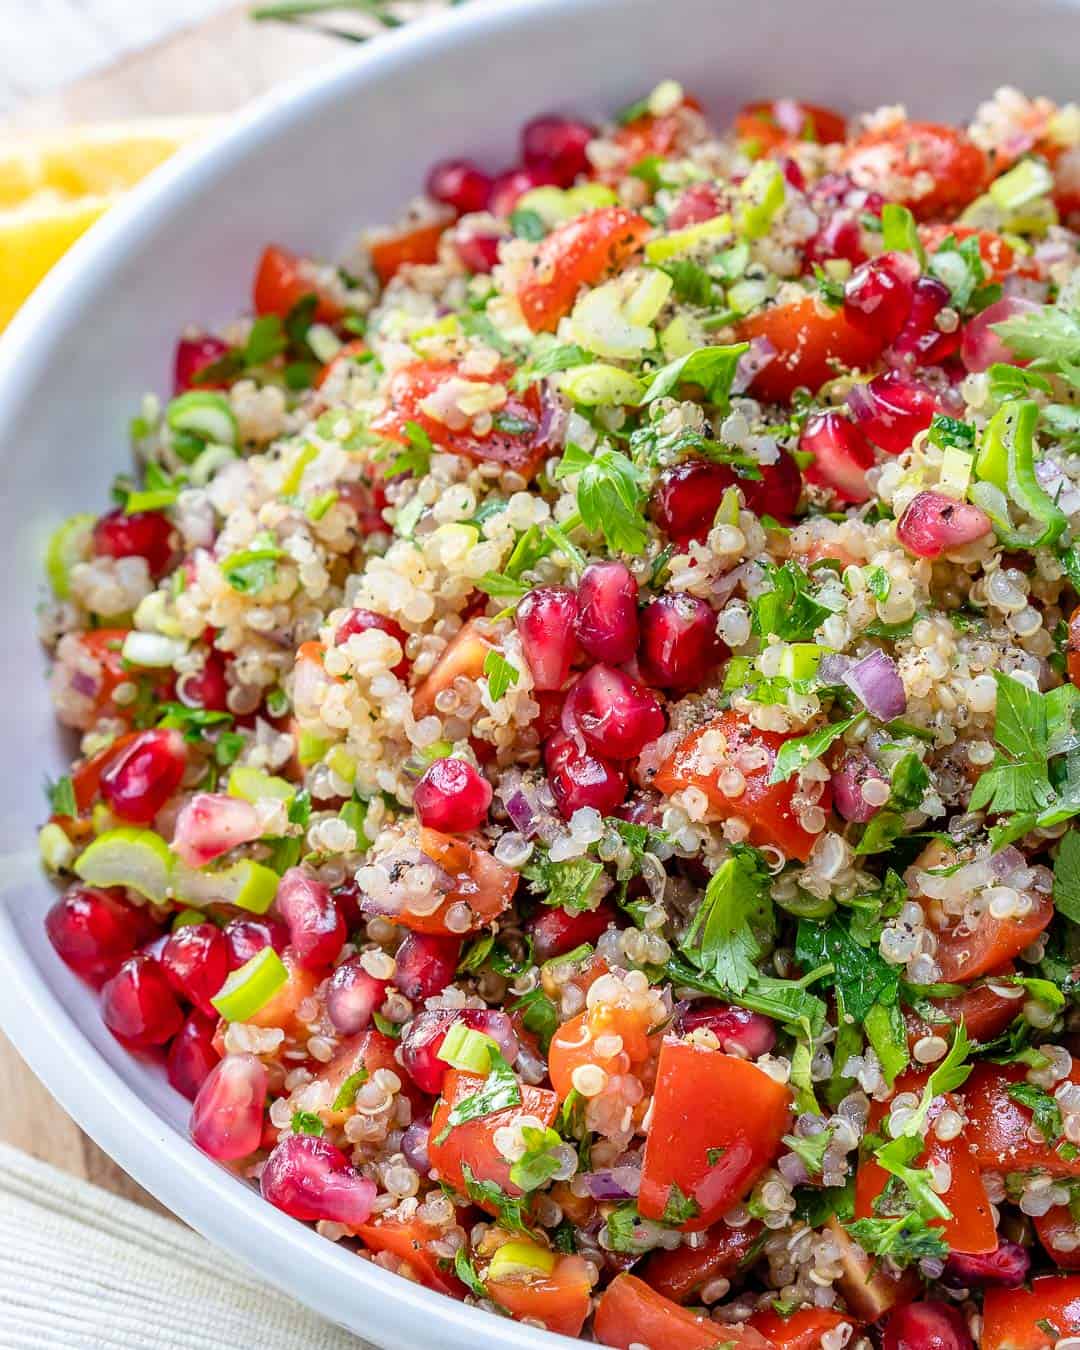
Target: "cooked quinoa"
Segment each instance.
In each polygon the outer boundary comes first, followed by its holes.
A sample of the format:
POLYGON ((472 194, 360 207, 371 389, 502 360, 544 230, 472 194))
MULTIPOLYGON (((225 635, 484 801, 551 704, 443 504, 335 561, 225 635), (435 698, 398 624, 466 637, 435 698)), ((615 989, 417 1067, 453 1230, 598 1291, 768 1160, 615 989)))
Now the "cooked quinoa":
POLYGON ((605 127, 546 116, 524 128, 522 165, 493 178, 468 159, 439 163, 399 226, 366 233, 340 267, 269 246, 257 267, 252 315, 180 336, 171 401, 148 395, 132 424, 136 468, 113 483, 114 509, 65 521, 52 538, 41 627, 58 718, 79 737, 71 772, 52 785, 41 857, 66 889, 45 920, 58 955, 101 990, 104 1021, 121 1042, 160 1059, 174 1088, 192 1100, 192 1139, 283 1210, 385 1269, 496 1313, 622 1349, 1075 1350, 1080 1337, 1080 1064, 1074 1063, 1080 906, 1080 553, 1080 110, 1002 88, 963 129, 912 120, 899 106, 851 119, 788 99, 748 106, 722 134, 667 80, 605 127))

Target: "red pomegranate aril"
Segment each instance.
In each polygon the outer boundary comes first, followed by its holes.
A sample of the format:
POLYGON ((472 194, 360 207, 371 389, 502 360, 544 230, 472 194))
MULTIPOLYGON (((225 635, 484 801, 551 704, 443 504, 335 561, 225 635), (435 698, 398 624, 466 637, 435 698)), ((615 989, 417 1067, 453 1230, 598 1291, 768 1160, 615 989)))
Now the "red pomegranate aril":
POLYGON ((166 1062, 167 1078, 173 1087, 189 1100, 194 1101, 201 1087, 220 1058, 213 1044, 218 1020, 216 1016, 210 1017, 197 1010, 193 1010, 170 1045, 166 1062))
POLYGON ((419 1013, 407 1024, 401 1040, 401 1062, 417 1087, 427 1095, 438 1096, 449 1065, 437 1057, 450 1025, 458 1021, 495 1039, 508 1063, 513 1064, 518 1055, 519 1045, 508 1015, 500 1011, 483 1009, 426 1010, 419 1013))
POLYGON ((776 1031, 774 1023, 764 1015, 710 1000, 693 1003, 680 1019, 680 1029, 684 1034, 704 1028, 714 1032, 724 1052, 750 1059, 755 1059, 771 1051, 776 1041, 776 1031))
POLYGON ((578 121, 550 115, 536 118, 525 125, 522 132, 522 148, 525 165, 549 169, 559 187, 570 187, 579 174, 588 173, 590 166, 586 152, 588 144, 595 134, 591 126, 578 121))
POLYGON ((1006 296, 985 308, 964 326, 960 351, 962 363, 969 372, 983 372, 996 363, 1026 365, 1028 361, 1018 360, 1013 352, 994 331, 994 325, 1040 308, 1035 302, 1018 296, 1006 296))
POLYGON ((127 959, 102 988, 102 1017, 107 1027, 117 1038, 130 1045, 141 1047, 164 1044, 178 1032, 184 1021, 184 1015, 161 966, 149 956, 137 955, 127 959))
POLYGON ((179 395, 195 387, 214 388, 213 384, 196 382, 196 375, 225 356, 229 350, 228 344, 218 338, 207 334, 196 338, 181 338, 176 345, 174 364, 174 394, 179 395))
POLYGON ((977 1288, 987 1285, 1018 1287, 1025 1283, 1031 1264, 1031 1257, 1027 1249, 1017 1243, 1001 1239, 995 1252, 979 1255, 968 1255, 957 1252, 950 1252, 942 1278, 947 1284, 969 1288, 977 1288))
POLYGON ((908 504, 897 525, 897 538, 907 550, 918 557, 935 558, 951 550, 959 548, 989 533, 992 528, 990 518, 978 506, 934 492, 921 492, 908 504))
POLYGON ((582 573, 577 592, 579 607, 575 628, 578 641, 584 651, 595 659, 617 665, 629 660, 636 651, 639 633, 637 606, 638 584, 626 566, 618 561, 590 563, 582 573))
POLYGON ((270 917, 234 918, 224 927, 223 934, 227 947, 230 970, 237 969, 266 947, 271 945, 279 955, 283 953, 288 943, 288 929, 279 921, 270 917))
POLYGON ((486 208, 492 189, 492 178, 469 159, 454 159, 437 162, 430 170, 426 186, 427 194, 435 200, 451 207, 460 215, 482 211, 486 208))
POLYGON ((351 957, 335 969, 328 986, 325 999, 327 1014, 336 1031, 341 1035, 350 1036, 365 1030, 372 1020, 374 1012, 381 1008, 386 998, 387 981, 371 975, 364 967, 360 957, 351 957))
POLYGON ((814 460, 804 472, 807 481, 830 489, 841 502, 859 504, 869 500, 871 493, 866 481, 866 471, 875 464, 874 452, 862 432, 852 421, 835 410, 813 414, 807 421, 800 436, 799 449, 814 456, 814 460))
POLYGON ((854 212, 845 209, 836 211, 822 226, 809 242, 806 248, 806 263, 808 271, 812 271, 814 263, 820 265, 832 259, 844 259, 857 266, 866 260, 858 218, 854 212))
POLYGON ((865 384, 855 384, 847 396, 846 404, 858 426, 870 441, 888 454, 897 455, 908 449, 917 434, 929 427, 938 408, 936 397, 928 388, 899 371, 893 370, 878 375, 865 384))
POLYGON ((609 759, 621 761, 635 758, 648 743, 664 733, 666 722, 662 708, 652 693, 617 668, 597 663, 574 683, 567 696, 563 713, 563 728, 569 734, 580 733, 590 750, 609 759))
POLYGON ((116 558, 141 557, 146 560, 151 576, 156 579, 167 570, 175 551, 173 525, 163 513, 156 511, 146 511, 127 514, 123 508, 117 508, 98 519, 93 530, 93 551, 97 556, 116 558))
POLYGON ((726 466, 700 459, 690 459, 664 470, 661 474, 650 503, 650 513, 659 525, 680 548, 684 548, 692 541, 703 542, 710 530, 725 493, 735 480, 732 471, 726 466))
POLYGON ((157 930, 146 911, 107 891, 75 884, 50 908, 45 921, 46 933, 55 951, 68 967, 84 978, 98 984, 115 974, 123 962, 157 930))
POLYGON ((353 877, 345 882, 333 888, 331 894, 346 925, 350 931, 356 928, 362 922, 361 899, 360 887, 353 877))
POLYGON ((422 1118, 411 1122, 402 1135, 401 1149, 408 1163, 424 1176, 429 1173, 431 1166, 429 1150, 431 1119, 428 1113, 422 1118))
POLYGON ((559 733, 546 743, 543 751, 548 780, 560 812, 567 820, 581 807, 592 807, 604 815, 612 814, 625 798, 627 782, 621 771, 605 760, 582 749, 574 737, 559 733))
POLYGON ((669 230, 680 230, 688 226, 712 219, 721 214, 722 204, 715 185, 706 183, 696 183, 685 188, 674 204, 665 224, 669 230))
POLYGON ((499 261, 499 247, 502 241, 502 236, 496 234, 475 232, 464 230, 455 234, 453 240, 454 246, 463 265, 471 272, 485 275, 491 273, 499 261))
POLYGON ((228 688, 225 659, 218 653, 211 651, 207 655, 203 668, 199 672, 183 676, 177 683, 177 699, 186 706, 211 711, 226 711, 228 688))
POLYGON ((219 992, 229 973, 229 947, 221 931, 213 923, 188 924, 177 929, 165 943, 160 959, 160 963, 172 988, 182 997, 209 1016, 217 1015, 210 1000, 219 992))
MULTIPOLYGON (((333 640, 336 646, 342 645, 352 636, 376 629, 386 633, 398 641, 404 654, 408 633, 393 619, 364 608, 354 608, 338 626, 333 640)), ((393 674, 400 679, 407 679, 411 664, 403 654, 403 659, 391 668, 393 674)))
POLYGON ((605 901, 595 909, 573 914, 560 907, 541 909, 529 922, 528 931, 533 941, 536 960, 543 962, 571 951, 583 944, 593 944, 617 919, 615 908, 605 901))
POLYGON ((142 732, 101 775, 101 792, 111 811, 126 823, 148 825, 178 788, 186 768, 187 756, 183 735, 176 729, 157 729, 142 732))
POLYGON ((951 306, 951 295, 947 287, 936 278, 923 276, 916 281, 913 288, 911 308, 907 320, 893 341, 893 353, 907 365, 920 366, 940 364, 958 351, 962 341, 962 332, 958 320, 954 320, 953 327, 947 332, 937 326, 937 319, 941 311, 951 306))
POLYGON ((770 515, 782 523, 787 523, 795 516, 802 490, 802 479, 798 466, 788 453, 780 450, 778 458, 774 463, 760 466, 761 478, 757 480, 738 477, 732 472, 732 482, 740 488, 748 509, 759 516, 770 515))
POLYGON ((317 971, 331 966, 339 954, 346 938, 345 924, 329 891, 323 884, 308 876, 298 867, 285 872, 279 884, 275 904, 289 931, 289 944, 300 967, 317 971))
POLYGON ((806 180, 804 172, 797 161, 788 156, 784 156, 780 161, 782 171, 785 181, 799 191, 806 191, 806 180))
POLYGON ((409 931, 395 954, 396 964, 393 983, 407 998, 416 1003, 438 995, 453 981, 461 953, 462 943, 458 938, 409 931))
POLYGON ((880 255, 857 267, 844 286, 844 313, 850 323, 862 331, 878 337, 883 347, 889 344, 902 329, 912 308, 913 288, 918 277, 918 265, 913 257, 907 253, 891 252, 880 255))
POLYGON ((263 1198, 295 1219, 307 1222, 327 1221, 355 1228, 365 1223, 370 1216, 377 1191, 376 1184, 355 1169, 343 1152, 323 1137, 295 1133, 286 1137, 271 1152, 260 1177, 260 1187, 263 1198))
POLYGON ((973 1344, 964 1318, 959 1309, 940 1301, 928 1301, 909 1304, 896 1309, 888 1318, 882 1338, 882 1350, 972 1350, 973 1344))
POLYGON ((666 689, 683 690, 700 685, 721 658, 725 649, 716 636, 716 613, 703 599, 683 593, 661 595, 645 608, 641 616, 641 638, 638 657, 640 673, 647 684, 666 689))
POLYGON ((196 1145, 210 1156, 222 1161, 234 1161, 247 1157, 260 1147, 263 1133, 263 1119, 268 1087, 267 1070, 259 1059, 250 1054, 226 1055, 212 1070, 200 1088, 194 1102, 189 1130, 196 1145))
POLYGON ((579 609, 578 596, 566 587, 548 586, 529 591, 519 603, 516 614, 516 624, 535 687, 540 690, 560 689, 568 679, 571 665, 579 653, 575 630, 579 609))
POLYGON ((537 187, 546 186, 558 186, 555 176, 546 165, 534 165, 530 167, 510 170, 498 176, 493 183, 488 208, 495 217, 504 218, 509 217, 521 196, 537 187))
POLYGON ((471 763, 458 757, 446 757, 434 761, 424 773, 414 789, 413 804, 416 815, 421 825, 448 834, 461 833, 479 828, 486 819, 493 795, 492 785, 471 763))

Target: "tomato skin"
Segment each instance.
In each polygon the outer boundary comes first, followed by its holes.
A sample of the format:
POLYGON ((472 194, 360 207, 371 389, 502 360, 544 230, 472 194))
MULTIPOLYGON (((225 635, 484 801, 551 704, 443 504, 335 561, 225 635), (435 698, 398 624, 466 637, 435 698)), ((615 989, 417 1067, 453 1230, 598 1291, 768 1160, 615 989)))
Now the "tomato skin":
POLYGON ((559 320, 571 310, 581 286, 595 284, 624 265, 642 246, 651 229, 649 222, 636 213, 622 207, 613 206, 599 209, 561 224, 539 243, 529 271, 518 287, 518 299, 526 321, 533 332, 554 331, 559 320))
MULTIPOLYGON (((429 1146, 430 1161, 442 1180, 463 1196, 467 1194, 463 1167, 467 1164, 476 1180, 495 1182, 502 1190, 515 1197, 524 1193, 510 1182, 510 1165, 495 1148, 494 1135, 496 1130, 524 1116, 536 1116, 548 1127, 554 1122, 559 1102, 552 1091, 521 1084, 521 1104, 453 1127, 441 1143, 440 1137, 452 1109, 457 1103, 474 1094, 483 1086, 484 1080, 481 1076, 450 1068, 443 1083, 442 1093, 433 1112, 429 1146)), ((482 1201, 474 1201, 482 1208, 488 1208, 482 1201)))
POLYGON ((473 926, 469 931, 488 923, 509 907, 519 880, 519 874, 500 863, 486 850, 472 845, 463 838, 443 834, 424 827, 420 832, 419 845, 422 851, 455 879, 455 885, 437 909, 426 915, 403 913, 385 915, 390 921, 415 932, 444 936, 462 936, 446 926, 446 914, 452 905, 463 901, 473 913, 473 926))
POLYGON ((487 1280, 486 1285, 489 1296, 518 1319, 530 1318, 542 1322, 549 1331, 572 1337, 578 1336, 590 1308, 591 1283, 588 1268, 583 1258, 575 1255, 563 1255, 557 1258, 555 1267, 550 1274, 537 1279, 517 1279, 487 1280))
MULTIPOLYGON (((962 1020, 971 1040, 979 1043, 991 1041, 1011 1024, 1019 1014, 1024 999, 1007 997, 988 984, 982 984, 966 989, 961 996, 931 1000, 935 1008, 939 1009, 954 1027, 962 1020)), ((909 1047, 926 1035, 935 1034, 935 1028, 908 1010, 904 1015, 909 1047)), ((1012 967, 994 973, 1002 977, 1012 973, 1012 967)))
POLYGON ((790 1091, 746 1059, 668 1038, 661 1045, 649 1132, 646 1138, 638 1210, 647 1218, 662 1219, 673 1185, 698 1205, 699 1214, 678 1226, 683 1231, 701 1231, 741 1201, 776 1156, 790 1120, 790 1091), (724 1151, 714 1164, 708 1161, 707 1151, 719 1147, 724 1151))
POLYGON ((463 380, 473 384, 508 383, 514 371, 505 365, 486 377, 462 375, 454 364, 418 361, 398 369, 390 379, 388 389, 389 407, 372 420, 372 430, 407 445, 409 421, 420 425, 437 448, 463 456, 477 463, 494 462, 532 478, 538 471, 548 454, 547 442, 538 439, 541 416, 539 395, 534 387, 521 394, 509 393, 498 414, 531 424, 532 432, 504 432, 495 428, 484 436, 476 435, 469 426, 455 430, 421 410, 422 402, 452 380, 463 380))
MULTIPOLYGON (((1080 1176, 1080 1158, 1067 1160, 1047 1144, 1032 1142, 1026 1135, 1032 1120, 1032 1112, 1007 1096, 1009 1086, 1026 1080, 1026 1068, 1021 1064, 997 1065, 978 1062, 963 1089, 969 1123, 966 1132, 974 1158, 982 1167, 1002 1171, 1022 1171, 1042 1169, 1056 1176, 1080 1176)), ((1080 1068, 1074 1060, 1069 1076, 1070 1081, 1080 1083, 1080 1068)))
MULTIPOLYGON (((600 1006, 590 1011, 579 1014, 561 1025, 554 1034, 548 1052, 548 1070, 552 1086, 561 1102, 573 1091, 572 1076, 575 1069, 584 1064, 597 1064, 610 1075, 640 1070, 657 1052, 659 1036, 647 1036, 648 1024, 627 1008, 600 1006), (624 1048, 614 1057, 604 1057, 597 1053, 594 1044, 595 1039, 606 1034, 619 1035, 624 1048)), ((605 964, 595 975, 591 966, 585 973, 590 984, 608 969, 605 964)))
POLYGON ((857 1330, 859 1325, 856 1319, 847 1314, 825 1309, 804 1308, 785 1318, 778 1312, 771 1310, 755 1313, 749 1320, 748 1324, 760 1332, 776 1350, 819 1350, 824 1333, 847 1324, 857 1330))
POLYGON ((704 1244, 695 1248, 684 1246, 670 1250, 659 1250, 648 1256, 639 1275, 658 1293, 676 1303, 685 1303, 705 1284, 718 1277, 728 1278, 735 1274, 741 1262, 749 1253, 763 1228, 759 1222, 753 1221, 741 1228, 732 1228, 721 1221, 706 1232, 704 1244))
POLYGON ((292 309, 305 295, 316 294, 318 301, 314 317, 320 323, 334 323, 342 317, 344 310, 336 300, 302 274, 301 267, 303 259, 285 248, 275 245, 268 245, 262 254, 255 278, 253 297, 255 310, 260 315, 276 314, 284 320, 292 309))
POLYGON ((424 1287, 462 1300, 467 1292, 464 1285, 451 1273, 444 1269, 439 1259, 425 1244, 441 1234, 414 1217, 408 1220, 381 1219, 362 1225, 353 1231, 371 1252, 390 1252, 400 1260, 406 1262, 424 1287))
POLYGON ((323 977, 320 973, 309 970, 297 964, 291 952, 288 948, 282 957, 288 973, 288 981, 269 1001, 247 1019, 251 1024, 266 1028, 279 1028, 284 1031, 287 1040, 305 1039, 310 1033, 298 1015, 299 1006, 313 996, 323 977))
POLYGON ((879 337, 861 330, 848 321, 842 308, 831 310, 809 294, 804 299, 768 307, 739 321, 736 333, 740 340, 768 339, 776 350, 776 356, 756 374, 751 386, 752 396, 767 402, 787 402, 797 388, 804 386, 815 392, 842 370, 867 369, 876 363, 886 345, 879 337))
POLYGON ((1053 1240, 1059 1233, 1075 1233, 1077 1225, 1066 1204, 1050 1209, 1046 1214, 1034 1217, 1033 1222, 1038 1238, 1050 1260, 1062 1270, 1080 1270, 1080 1247, 1069 1251, 1056 1249, 1053 1240))
POLYGON ((962 934, 957 933, 957 923, 946 918, 938 901, 920 899, 929 925, 937 937, 935 956, 940 968, 940 979, 947 983, 966 983, 999 968, 1017 956, 1036 939, 1052 920, 1054 912, 1052 900, 1048 896, 1040 895, 1035 898, 1031 910, 1020 919, 995 919, 988 914, 982 916, 973 932, 962 934))
POLYGON ((1066 646, 1066 655, 1067 669, 1070 681, 1080 689, 1080 606, 1070 616, 1066 646))
POLYGON ((632 1344, 645 1344, 665 1350, 714 1350, 719 1342, 736 1350, 770 1350, 770 1343, 757 1331, 750 1326, 721 1325, 708 1318, 697 1316, 660 1295, 635 1276, 623 1273, 617 1276, 601 1296, 594 1318, 594 1334, 601 1344, 621 1350, 628 1350, 632 1344))
POLYGON ((431 264, 437 260, 439 243, 442 235, 455 217, 451 214, 443 218, 414 227, 392 232, 371 241, 370 250, 372 265, 380 282, 384 286, 390 281, 400 268, 408 264, 431 264))
MULTIPOLYGON (((344 1040, 336 1054, 315 1076, 314 1080, 326 1084, 329 1089, 329 1100, 333 1102, 346 1079, 363 1068, 369 1077, 381 1068, 389 1069, 397 1074, 402 1083, 402 1094, 409 1098, 415 1108, 419 1108, 424 1099, 407 1074, 403 1074, 395 1056, 396 1042, 376 1029, 368 1029, 344 1040)), ((339 1111, 329 1110, 322 1113, 327 1125, 342 1125, 352 1113, 351 1107, 339 1111)))
POLYGON ((1016 254, 1012 246, 999 234, 967 225, 938 223, 921 225, 918 229, 919 238, 929 254, 934 254, 951 234, 959 243, 973 236, 978 236, 980 256, 986 270, 986 283, 1001 283, 1012 271, 1031 278, 1039 276, 1039 269, 1029 258, 1016 254))
MULTIPOLYGON (((791 801, 797 790, 795 778, 771 786, 768 781, 777 754, 790 735, 755 728, 740 714, 729 710, 687 737, 657 773, 654 786, 667 795, 686 786, 695 786, 707 795, 711 812, 721 819, 737 816, 750 826, 749 842, 756 845, 773 844, 787 855, 805 862, 818 837, 804 830, 796 817, 791 801), (760 747, 768 752, 768 762, 759 768, 743 772, 747 787, 738 798, 730 798, 721 792, 717 782, 720 769, 712 765, 706 772, 699 769, 698 747, 703 734, 716 730, 722 732, 727 742, 729 754, 734 756, 745 746, 760 747)), ((832 801, 827 787, 818 804, 827 811, 832 801)))
POLYGON ((982 1350, 1045 1350, 1053 1344, 1053 1339, 1036 1323, 1048 1320, 1064 1337, 1080 1332, 1080 1276, 1045 1275, 1033 1279, 1030 1290, 990 1287, 985 1292, 981 1344, 982 1350))
POLYGON ((100 794, 100 784, 103 773, 136 738, 138 732, 127 732, 118 737, 110 744, 73 768, 70 775, 78 814, 87 813, 100 794))
POLYGON ((844 118, 830 109, 817 105, 784 99, 773 101, 761 101, 744 106, 735 118, 735 132, 740 141, 752 142, 756 151, 761 154, 799 142, 826 144, 843 141, 847 132, 844 118))
POLYGON ((844 166, 858 186, 880 191, 887 199, 908 207, 920 221, 955 213, 983 191, 990 173, 986 154, 958 128, 927 122, 902 122, 882 130, 865 132, 844 154, 844 166))

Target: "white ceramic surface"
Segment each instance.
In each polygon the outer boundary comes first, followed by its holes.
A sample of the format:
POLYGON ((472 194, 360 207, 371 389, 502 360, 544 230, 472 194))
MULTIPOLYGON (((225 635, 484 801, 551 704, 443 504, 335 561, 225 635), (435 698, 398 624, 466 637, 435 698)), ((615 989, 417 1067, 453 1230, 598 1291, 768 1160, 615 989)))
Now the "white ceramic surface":
POLYGON ((914 115, 963 119, 981 97, 1003 82, 1066 99, 1076 93, 1071 70, 1080 46, 1080 7, 1061 0, 906 0, 903 5, 830 0, 521 0, 498 7, 479 3, 381 40, 260 104, 215 143, 180 155, 73 250, 0 339, 0 557, 6 649, 0 675, 0 1020, 32 1066, 79 1123, 140 1182, 197 1229, 321 1312, 392 1350, 471 1350, 480 1337, 497 1350, 555 1347, 551 1336, 465 1307, 382 1272, 283 1216, 188 1144, 185 1104, 157 1072, 124 1053, 100 1024, 93 995, 60 965, 44 939, 40 922, 52 894, 37 870, 35 831, 43 815, 42 780, 62 770, 64 746, 52 720, 34 622, 43 546, 56 522, 77 510, 104 509, 111 475, 128 464, 125 428, 145 389, 166 393, 175 333, 189 320, 216 322, 245 307, 254 260, 267 239, 332 255, 358 226, 392 219, 436 158, 469 151, 495 169, 514 155, 515 129, 532 114, 554 108, 599 114, 618 107, 670 75, 698 93, 721 120, 750 98, 788 94, 851 109, 904 100, 914 115))

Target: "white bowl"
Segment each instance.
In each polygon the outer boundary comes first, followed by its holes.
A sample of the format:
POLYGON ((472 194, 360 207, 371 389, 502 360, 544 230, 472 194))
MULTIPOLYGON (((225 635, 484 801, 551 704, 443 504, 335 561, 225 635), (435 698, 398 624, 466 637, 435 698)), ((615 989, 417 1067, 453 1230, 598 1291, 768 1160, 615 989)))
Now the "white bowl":
POLYGON ((263 1203, 255 1192, 197 1152, 186 1137, 187 1105, 158 1072, 126 1053, 103 1029, 93 994, 62 966, 44 939, 41 921, 53 894, 38 870, 35 833, 44 813, 42 780, 63 771, 65 749, 53 721, 34 627, 44 544, 56 523, 72 512, 105 508, 111 475, 129 463, 125 428, 145 389, 167 392, 175 334, 187 321, 217 322, 246 307, 254 260, 267 240, 333 256, 358 226, 392 220, 436 158, 470 152, 495 169, 515 157, 516 129, 533 114, 555 108, 602 116, 671 75, 702 96, 720 122, 748 99, 787 94, 854 110, 903 100, 915 116, 963 119, 1002 82, 1065 99, 1074 93, 1074 54, 1080 47, 1080 9, 1062 0, 925 0, 857 7, 847 0, 525 0, 512 5, 475 4, 381 40, 261 102, 215 142, 183 153, 89 233, 32 298, 0 342, 1 575, 6 577, 0 711, 5 766, 0 781, 0 1012, 4 1028, 42 1079, 81 1125, 131 1174, 188 1223, 324 1315, 394 1350, 439 1342, 445 1350, 472 1350, 480 1337, 501 1350, 554 1347, 553 1337, 438 1296, 362 1261, 263 1203))

